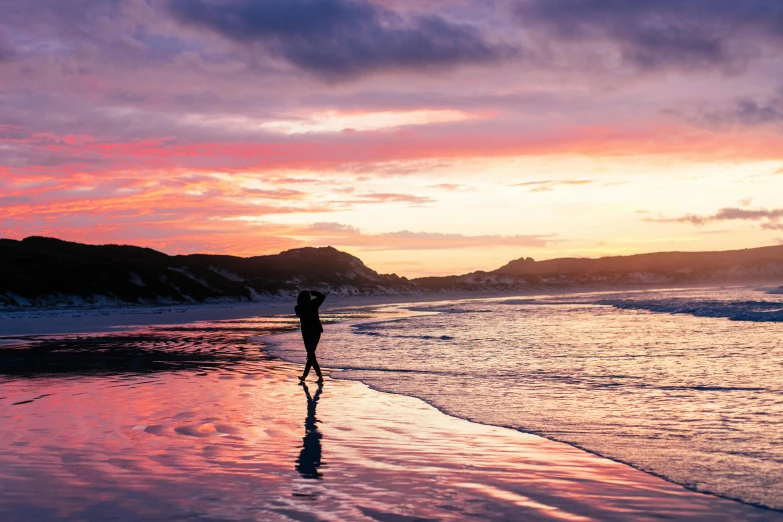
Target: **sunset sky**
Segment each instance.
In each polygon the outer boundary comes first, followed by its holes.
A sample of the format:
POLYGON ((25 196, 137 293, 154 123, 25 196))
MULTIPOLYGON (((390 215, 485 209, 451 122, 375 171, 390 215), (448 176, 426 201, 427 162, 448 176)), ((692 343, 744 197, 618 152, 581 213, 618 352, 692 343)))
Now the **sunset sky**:
POLYGON ((596 256, 656 251, 733 249, 783 243, 783 2, 775 0, 374 0, 0 0, 0 237, 43 235, 82 242, 137 244, 171 253, 266 254, 303 246, 333 246, 358 256, 373 269, 412 277, 494 269, 518 257, 596 256))

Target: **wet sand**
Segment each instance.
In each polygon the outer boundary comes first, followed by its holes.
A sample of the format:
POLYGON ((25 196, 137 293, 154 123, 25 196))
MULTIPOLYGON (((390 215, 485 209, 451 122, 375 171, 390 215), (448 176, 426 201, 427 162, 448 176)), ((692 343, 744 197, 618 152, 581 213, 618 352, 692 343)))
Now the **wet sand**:
POLYGON ((512 430, 481 425, 450 417, 418 399, 378 392, 361 383, 328 379, 321 390, 313 383, 304 388, 297 383, 299 366, 275 360, 258 352, 250 362, 209 370, 22 378, 0 380, 0 520, 76 520, 192 519, 207 520, 370 520, 398 522, 420 520, 783 520, 782 514, 692 492, 636 470, 562 444, 512 430))
MULTIPOLYGON (((186 324, 196 321, 216 321, 285 314, 291 315, 295 295, 288 298, 280 297, 251 302, 233 302, 171 305, 130 305, 113 307, 11 310, 0 310, 0 337, 14 336, 122 331, 142 325, 186 324)), ((362 295, 348 296, 330 295, 322 309, 327 310, 421 303, 454 302, 481 298, 528 297, 539 295, 559 295, 590 292, 613 292, 650 289, 630 286, 621 289, 610 287, 593 287, 570 289, 538 289, 506 291, 466 291, 388 295, 362 295)))

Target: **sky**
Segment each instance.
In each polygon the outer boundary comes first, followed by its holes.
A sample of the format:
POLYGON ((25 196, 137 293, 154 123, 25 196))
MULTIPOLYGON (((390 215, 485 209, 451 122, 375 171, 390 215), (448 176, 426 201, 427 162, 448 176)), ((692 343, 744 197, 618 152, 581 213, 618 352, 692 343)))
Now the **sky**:
POLYGON ((495 269, 516 258, 592 257, 672 250, 721 250, 783 244, 783 2, 776 0, 251 0, 0 0, 0 237, 18 239, 37 234, 80 242, 136 244, 171 253, 269 254, 305 246, 331 246, 354 254, 376 271, 414 277, 495 269))

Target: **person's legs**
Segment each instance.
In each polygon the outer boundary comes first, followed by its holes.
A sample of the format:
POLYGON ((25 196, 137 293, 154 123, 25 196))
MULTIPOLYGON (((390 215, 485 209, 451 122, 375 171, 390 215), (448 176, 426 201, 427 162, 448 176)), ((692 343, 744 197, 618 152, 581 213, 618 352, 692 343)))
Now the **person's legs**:
POLYGON ((316 357, 316 349, 318 344, 320 340, 320 332, 310 337, 309 341, 306 345, 308 356, 308 362, 312 367, 315 371, 319 379, 319 381, 323 379, 319 364, 318 363, 316 357))
POLYGON ((321 372, 320 367, 316 359, 315 352, 314 350, 311 354, 311 359, 312 366, 319 379, 319 380, 323 380, 323 377, 321 372))
POLYGON ((300 380, 305 380, 310 371, 311 365, 312 367, 311 360, 311 359, 308 352, 307 362, 306 363, 302 377, 300 377, 300 380))
POLYGON ((311 362, 310 351, 311 337, 307 335, 303 332, 303 340, 307 354, 306 364, 302 375, 300 378, 301 382, 305 380, 309 373, 312 365, 311 362))
POLYGON ((311 367, 314 369, 320 380, 322 380, 322 376, 320 368, 316 359, 315 353, 320 337, 320 333, 313 335, 303 336, 305 346, 307 353, 307 359, 303 375, 300 379, 304 380, 309 373, 311 367))

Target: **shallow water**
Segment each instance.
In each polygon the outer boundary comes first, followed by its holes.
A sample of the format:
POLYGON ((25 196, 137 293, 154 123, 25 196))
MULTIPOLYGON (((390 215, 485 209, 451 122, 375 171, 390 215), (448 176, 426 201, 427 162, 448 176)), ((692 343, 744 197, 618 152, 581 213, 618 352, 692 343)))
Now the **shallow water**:
MULTIPOLYGON (((564 441, 661 476, 687 487, 783 510, 783 325, 780 321, 783 296, 746 288, 600 294, 560 297, 478 300, 412 307, 414 315, 328 328, 318 354, 322 365, 344 369, 338 376, 360 380, 379 389, 418 397, 455 416, 484 423, 515 428, 564 441)), ((291 360, 302 360, 298 340, 290 336, 274 347, 273 352, 291 360)))

